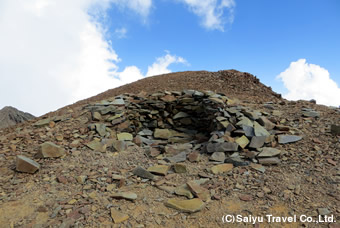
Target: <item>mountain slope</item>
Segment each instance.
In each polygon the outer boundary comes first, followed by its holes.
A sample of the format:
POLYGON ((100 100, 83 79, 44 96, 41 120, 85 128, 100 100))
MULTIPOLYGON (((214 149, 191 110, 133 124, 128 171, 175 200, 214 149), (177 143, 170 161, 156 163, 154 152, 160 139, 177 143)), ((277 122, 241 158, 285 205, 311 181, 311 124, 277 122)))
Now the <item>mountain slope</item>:
POLYGON ((19 123, 21 123, 31 119, 35 118, 34 116, 28 113, 20 111, 13 107, 7 106, 0 110, 0 129, 15 125, 19 123))

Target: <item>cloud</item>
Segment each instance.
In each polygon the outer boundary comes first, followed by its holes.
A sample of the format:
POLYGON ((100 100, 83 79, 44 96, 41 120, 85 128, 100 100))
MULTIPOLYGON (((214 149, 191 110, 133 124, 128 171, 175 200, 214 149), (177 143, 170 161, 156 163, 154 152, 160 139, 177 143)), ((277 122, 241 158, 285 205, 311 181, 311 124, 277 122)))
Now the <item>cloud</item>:
POLYGON ((128 8, 134 11, 140 15, 145 18, 146 17, 148 16, 152 7, 152 0, 113 0, 111 1, 122 8, 122 9, 127 8, 128 8))
POLYGON ((291 62, 290 66, 283 72, 278 75, 277 78, 282 80, 284 86, 288 89, 288 93, 284 97, 290 100, 300 100, 298 99, 308 100, 315 99, 317 103, 331 106, 340 106, 340 89, 336 83, 336 82, 331 79, 329 73, 326 69, 314 64, 310 64, 306 62, 306 59, 300 59, 295 62, 291 62))
POLYGON ((146 75, 146 76, 150 76, 164 74, 172 72, 168 69, 169 65, 173 64, 174 63, 178 63, 187 64, 187 62, 184 58, 175 56, 176 55, 171 55, 168 51, 167 54, 165 56, 157 58, 155 62, 150 66, 148 67, 148 71, 146 75))
MULTIPOLYGON (((115 0, 24 0, 20 1, 2 0, 0 4, 0 73, 1 77, 0 90, 0 106, 11 105, 35 115, 40 115, 104 91, 146 77, 137 66, 130 66, 120 71, 118 65, 121 60, 118 55, 112 48, 111 42, 104 39, 105 31, 98 19, 115 0)), ((151 6, 151 1, 130 0, 119 3, 143 16, 147 15, 151 6)), ((168 66, 172 63, 182 62, 182 58, 166 54, 164 62, 160 57, 157 63, 152 65, 153 72, 169 72, 168 66), (157 64, 162 64, 159 68, 157 64)))
POLYGON ((178 0, 188 5, 190 10, 198 16, 202 18, 202 23, 201 21, 202 26, 208 29, 215 30, 219 30, 223 31, 225 23, 233 23, 234 17, 234 9, 236 5, 234 0, 203 0, 205 1, 199 0, 178 0), (228 17, 224 17, 224 11, 228 9, 228 17))
POLYGON ((123 27, 124 28, 116 29, 115 28, 115 33, 119 39, 126 38, 127 29, 123 27))

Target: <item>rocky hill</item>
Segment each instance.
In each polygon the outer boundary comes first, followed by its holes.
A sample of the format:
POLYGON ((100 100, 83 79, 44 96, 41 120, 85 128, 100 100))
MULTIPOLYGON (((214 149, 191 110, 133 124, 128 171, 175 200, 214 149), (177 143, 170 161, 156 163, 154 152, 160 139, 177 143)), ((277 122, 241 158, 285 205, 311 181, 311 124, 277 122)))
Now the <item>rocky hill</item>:
POLYGON ((24 122, 31 119, 35 118, 34 116, 28 113, 20 111, 13 107, 7 106, 0 110, 0 129, 16 125, 16 124, 24 122))
POLYGON ((182 72, 148 78, 103 93, 28 122, 18 125, 16 129, 7 128, 0 132, 0 223, 6 227, 222 227, 338 227, 340 219, 339 201, 340 179, 340 110, 305 101, 292 102, 283 99, 252 75, 232 70, 215 72, 182 72), (241 222, 226 224, 227 215, 244 216, 241 222), (283 222, 282 217, 297 215, 297 221, 291 223, 283 222), (307 215, 320 224, 299 220, 301 215, 307 215), (250 216, 263 218, 263 222, 247 220, 250 216), (268 214, 279 217, 273 222, 268 220, 268 214))

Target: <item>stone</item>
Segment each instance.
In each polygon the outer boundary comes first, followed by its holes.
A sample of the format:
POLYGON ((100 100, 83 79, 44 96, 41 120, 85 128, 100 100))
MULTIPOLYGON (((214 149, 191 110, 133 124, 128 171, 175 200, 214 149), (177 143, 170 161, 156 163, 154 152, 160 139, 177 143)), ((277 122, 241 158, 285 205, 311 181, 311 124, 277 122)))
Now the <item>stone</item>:
POLYGON ((169 129, 162 129, 156 128, 154 132, 154 137, 156 138, 165 139, 169 139, 171 137, 171 133, 169 129))
POLYGON ((270 134, 267 130, 258 123, 255 120, 254 122, 254 126, 255 136, 269 136, 270 134))
POLYGON ((252 201, 253 199, 254 198, 250 195, 246 194, 243 194, 239 196, 239 199, 243 201, 252 201))
POLYGON ((214 152, 209 159, 213 161, 222 162, 224 162, 225 158, 225 153, 223 152, 214 152))
POLYGON ((153 131, 152 131, 148 129, 143 129, 142 131, 138 132, 138 135, 145 136, 152 136, 153 135, 153 131))
POLYGON ((176 195, 183 196, 188 197, 186 198, 190 199, 194 198, 194 196, 189 188, 187 184, 182 184, 184 185, 181 185, 174 190, 176 191, 174 191, 176 195))
POLYGON ((37 158, 57 158, 62 156, 65 155, 66 152, 65 151, 63 148, 51 142, 46 142, 40 145, 40 149, 38 153, 36 155, 37 158))
POLYGON ((87 178, 87 176, 83 175, 79 176, 77 176, 76 179, 79 184, 84 184, 87 178))
POLYGON ((113 105, 120 106, 125 106, 125 102, 124 99, 118 98, 120 99, 115 99, 112 103, 113 105))
POLYGON ((230 157, 226 158, 224 162, 227 163, 233 164, 234 167, 243 166, 247 166, 251 163, 249 161, 245 161, 239 157, 230 157))
POLYGON ((188 155, 188 160, 191 162, 199 162, 200 158, 200 154, 196 151, 192 152, 188 155))
POLYGON ((129 219, 129 216, 120 212, 113 208, 111 208, 111 216, 114 222, 114 223, 118 224, 116 223, 121 223, 129 219))
POLYGON ((112 143, 112 145, 117 152, 121 152, 126 150, 127 148, 127 143, 124 141, 114 140, 112 143))
POLYGON ((265 167, 260 164, 251 163, 250 166, 252 168, 263 173, 264 173, 266 169, 265 168, 265 167))
POLYGON ((249 148, 258 149, 256 148, 261 148, 264 144, 266 140, 266 136, 254 136, 254 138, 253 136, 249 145, 249 148))
POLYGON ((288 126, 280 125, 276 125, 275 128, 276 129, 280 131, 289 131, 290 129, 290 127, 288 126))
POLYGON ((244 149, 249 143, 249 141, 247 137, 245 136, 241 136, 243 137, 238 138, 235 142, 242 148, 244 149))
POLYGON ((243 112, 245 116, 246 116, 252 120, 256 120, 260 118, 260 114, 259 113, 255 111, 251 112, 252 111, 245 111, 243 112))
POLYGON ((254 128, 250 126, 245 125, 244 124, 242 128, 245 134, 245 136, 250 138, 254 136, 255 136, 254 128))
POLYGON ((289 135, 279 135, 278 137, 278 141, 280 144, 284 144, 289 143, 296 142, 302 139, 302 137, 301 136, 289 135))
POLYGON ((147 169, 147 171, 149 171, 151 173, 165 176, 168 173, 170 166, 164 165, 154 165, 156 166, 152 166, 147 169))
POLYGON ((189 117, 190 115, 184 112, 178 112, 173 118, 174 120, 182 118, 189 117))
POLYGON ((200 185, 193 181, 189 181, 188 183, 187 181, 187 185, 191 191, 195 196, 199 198, 205 202, 211 199, 211 197, 208 189, 206 189, 200 186, 200 185))
POLYGON ((267 165, 275 165, 280 163, 281 162, 279 158, 277 157, 272 157, 268 158, 259 158, 258 160, 260 164, 267 165))
POLYGON ((332 124, 331 127, 331 134, 336 135, 340 135, 340 126, 332 124))
POLYGON ((86 144, 89 148, 95 151, 101 152, 105 152, 106 150, 107 145, 106 144, 102 144, 100 141, 94 140, 86 144))
POLYGON ((201 210, 205 207, 205 203, 200 199, 197 198, 193 199, 187 200, 169 199, 165 204, 165 206, 175 209, 181 212, 193 213, 201 210))
POLYGON ((133 135, 129 133, 124 132, 122 133, 117 134, 117 139, 120 141, 132 141, 133 139, 133 135))
POLYGON ((22 172, 29 173, 33 174, 34 173, 40 169, 40 164, 36 162, 31 159, 21 155, 18 155, 16 158, 16 171, 22 172))
POLYGON ((279 150, 275 148, 267 147, 265 147, 263 148, 261 153, 259 153, 257 157, 262 158, 268 157, 272 157, 277 156, 281 154, 281 150, 279 150))
POLYGON ((95 127, 97 132, 101 137, 105 136, 107 132, 106 131, 106 126, 105 124, 101 124, 97 123, 99 124, 95 124, 95 127))
POLYGON ((275 128, 273 127, 277 126, 265 117, 263 116, 261 117, 256 121, 260 124, 267 130, 271 130, 275 128))
POLYGON ((98 112, 93 112, 92 115, 92 119, 95 121, 101 121, 102 119, 102 117, 100 113, 98 112))
POLYGON ((177 173, 186 173, 187 171, 187 166, 184 164, 178 163, 174 165, 174 171, 177 173))
POLYGON ((223 143, 208 143, 207 146, 207 151, 208 153, 219 152, 233 152, 238 150, 238 144, 236 143, 229 142, 225 142, 223 143))
POLYGON ((211 169, 212 173, 215 174, 219 174, 223 173, 228 172, 233 169, 233 164, 222 164, 214 166, 211 169))
POLYGON ((39 127, 45 126, 49 125, 49 124, 51 120, 51 118, 45 118, 47 119, 43 119, 39 120, 33 124, 34 126, 39 127))
POLYGON ((331 210, 330 212, 328 208, 318 208, 317 211, 318 209, 318 214, 322 216, 323 216, 331 214, 331 210))
POLYGON ((143 168, 138 166, 139 167, 137 167, 133 170, 133 174, 142 178, 147 179, 153 180, 154 179, 154 175, 152 174, 148 171, 143 168))
POLYGON ((166 157, 165 160, 172 163, 177 163, 186 161, 186 153, 184 152, 182 152, 172 157, 166 157))
POLYGON ((112 198, 123 199, 132 200, 136 200, 137 198, 137 194, 136 194, 132 192, 119 192, 117 193, 113 193, 110 195, 112 198))
POLYGON ((302 110, 302 116, 305 117, 311 117, 316 118, 320 117, 320 113, 312 109, 304 108, 302 110))
POLYGON ((242 118, 241 116, 239 123, 238 121, 236 125, 238 126, 242 126, 240 127, 246 126, 253 127, 253 122, 249 119, 248 118, 243 116, 242 118))

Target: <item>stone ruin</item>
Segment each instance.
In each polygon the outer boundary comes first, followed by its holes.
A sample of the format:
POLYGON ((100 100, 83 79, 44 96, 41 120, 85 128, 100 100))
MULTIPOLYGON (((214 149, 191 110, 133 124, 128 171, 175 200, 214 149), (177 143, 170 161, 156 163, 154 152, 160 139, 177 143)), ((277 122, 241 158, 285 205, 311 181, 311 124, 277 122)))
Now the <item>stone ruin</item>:
POLYGON ((88 127, 93 140, 86 145, 93 150, 103 152, 108 150, 115 151, 122 151, 132 143, 144 148, 150 156, 164 158, 167 162, 176 163, 188 160, 195 161, 195 153, 208 154, 212 162, 221 163, 231 163, 235 166, 243 166, 248 165, 252 162, 267 165, 279 164, 282 151, 273 147, 279 143, 284 144, 301 140, 302 136, 288 135, 289 127, 277 125, 270 121, 269 114, 238 105, 234 101, 223 94, 210 91, 203 92, 192 90, 159 92, 152 94, 141 93, 137 95, 131 94, 124 94, 108 100, 104 100, 99 103, 91 104, 83 108, 91 113, 92 120, 88 127))

